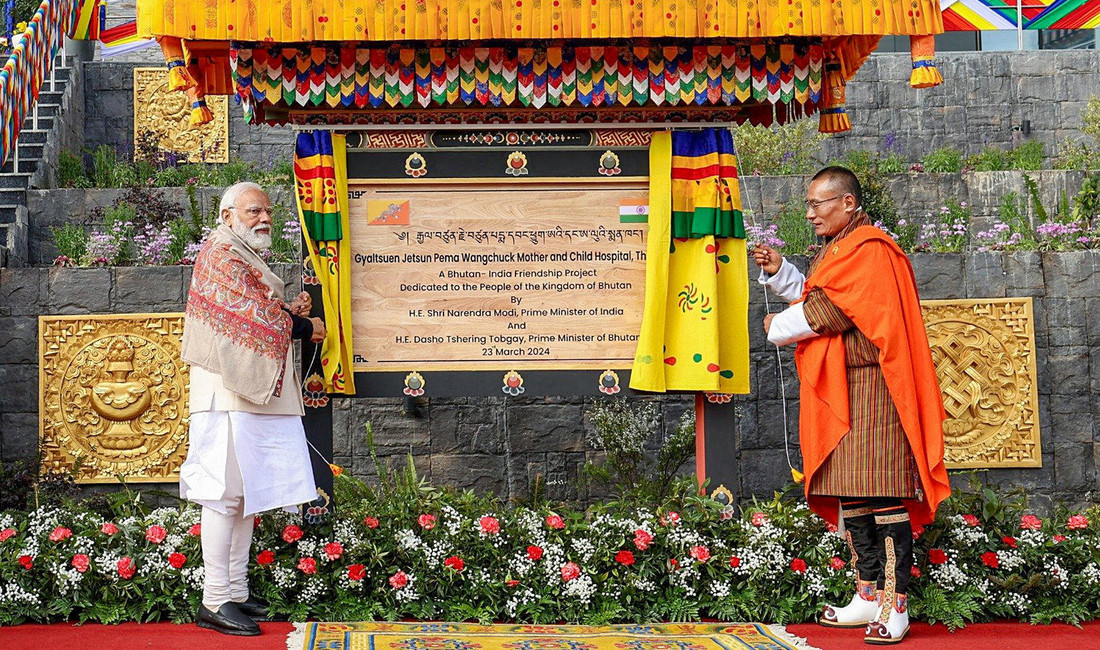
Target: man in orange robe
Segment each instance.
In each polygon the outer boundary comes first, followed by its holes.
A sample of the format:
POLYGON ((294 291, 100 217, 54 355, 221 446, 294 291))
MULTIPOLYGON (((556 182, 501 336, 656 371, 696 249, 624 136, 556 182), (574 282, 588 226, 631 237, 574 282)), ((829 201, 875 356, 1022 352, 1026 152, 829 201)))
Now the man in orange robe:
POLYGON ((814 176, 807 191, 807 218, 824 242, 805 277, 773 249, 758 244, 753 254, 762 271, 761 282, 792 304, 786 311, 765 316, 764 327, 770 341, 778 345, 797 343, 796 360, 800 382, 800 441, 805 471, 805 492, 810 507, 829 522, 844 526, 856 570, 856 593, 846 607, 826 605, 820 623, 836 627, 865 627, 865 641, 876 644, 901 642, 908 630, 906 595, 912 564, 912 524, 930 524, 939 503, 951 493, 943 458, 943 405, 922 317, 913 271, 907 257, 890 237, 869 222, 861 207, 862 191, 854 173, 842 167, 827 167, 814 176))

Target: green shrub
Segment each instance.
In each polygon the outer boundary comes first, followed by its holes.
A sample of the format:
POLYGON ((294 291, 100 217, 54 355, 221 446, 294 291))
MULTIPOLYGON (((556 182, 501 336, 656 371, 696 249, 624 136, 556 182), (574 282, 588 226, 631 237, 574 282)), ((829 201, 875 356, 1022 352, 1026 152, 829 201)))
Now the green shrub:
POLYGON ((980 153, 974 155, 967 158, 966 163, 966 167, 973 171, 986 172, 1010 170, 1012 164, 1009 154, 999 148, 990 146, 982 149, 980 153))
POLYGON ((925 172, 932 173, 957 173, 961 171, 963 166, 962 155, 960 151, 952 147, 945 147, 925 155, 921 160, 925 172))
POLYGON ((806 206, 801 198, 796 197, 788 201, 781 209, 774 219, 776 227, 775 236, 784 242, 784 253, 795 255, 804 255, 810 253, 812 248, 817 246, 818 241, 811 224, 806 217, 806 206))
POLYGON ((898 153, 890 153, 885 156, 880 157, 877 162, 877 168, 880 173, 885 174, 898 174, 907 172, 909 168, 908 162, 898 153))
POLYGON ((79 156, 67 151, 61 151, 59 155, 57 177, 57 186, 64 188, 86 188, 91 186, 87 173, 84 167, 83 159, 79 156))
POLYGON ((85 257, 88 251, 89 235, 83 227, 77 224, 70 222, 58 227, 51 227, 50 231, 59 255, 67 258, 74 264, 79 264, 85 257))
POLYGON ((785 125, 769 127, 745 125, 737 127, 734 131, 734 138, 741 171, 745 174, 780 175, 805 174, 813 172, 818 164, 817 156, 823 142, 830 136, 818 132, 812 120, 799 120, 785 125))
POLYGON ((1042 169, 1044 160, 1044 152, 1042 143, 1037 140, 1028 140, 1015 149, 1010 155, 1011 168, 1017 170, 1038 170, 1042 169))
POLYGON ((861 186, 863 194, 862 207, 872 222, 880 222, 888 231, 896 231, 899 218, 896 205, 885 175, 881 168, 882 159, 866 151, 859 150, 847 153, 843 164, 856 174, 861 186))
POLYGON ((1021 204, 1019 195, 1013 191, 1002 197, 999 209, 1000 215, 998 219, 1009 226, 1009 235, 1019 235, 1020 244, 1022 248, 1033 248, 1037 242, 1034 230, 1031 223, 1028 219, 1021 204))

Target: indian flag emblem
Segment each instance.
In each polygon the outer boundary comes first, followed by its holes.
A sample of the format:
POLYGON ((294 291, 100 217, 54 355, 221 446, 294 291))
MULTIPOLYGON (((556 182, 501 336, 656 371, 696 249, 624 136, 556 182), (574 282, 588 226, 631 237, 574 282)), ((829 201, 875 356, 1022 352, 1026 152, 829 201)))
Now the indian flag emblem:
POLYGON ((620 212, 619 210, 620 223, 647 223, 649 213, 648 198, 620 199, 620 212))

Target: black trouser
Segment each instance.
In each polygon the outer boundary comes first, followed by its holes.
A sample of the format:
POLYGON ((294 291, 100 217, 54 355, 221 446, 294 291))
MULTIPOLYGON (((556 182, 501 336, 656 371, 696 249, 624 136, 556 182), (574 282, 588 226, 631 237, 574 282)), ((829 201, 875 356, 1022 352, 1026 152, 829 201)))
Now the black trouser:
POLYGON ((841 497, 841 503, 846 531, 856 569, 858 581, 875 582, 878 589, 906 594, 913 564, 912 543, 912 530, 908 514, 899 498, 865 498, 841 497))

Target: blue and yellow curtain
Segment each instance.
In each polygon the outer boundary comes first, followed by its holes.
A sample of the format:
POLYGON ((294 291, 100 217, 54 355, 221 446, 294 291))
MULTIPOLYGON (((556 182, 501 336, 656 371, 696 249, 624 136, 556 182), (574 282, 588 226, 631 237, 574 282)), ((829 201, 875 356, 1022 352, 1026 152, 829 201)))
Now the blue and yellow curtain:
POLYGON ((654 133, 650 149, 649 226, 643 322, 629 386, 636 390, 664 392, 669 390, 749 393, 748 324, 748 272, 746 244, 732 134, 728 129, 707 129, 696 132, 654 133))
POLYGON ((313 269, 322 291, 327 337, 323 344, 321 361, 325 391, 330 393, 355 394, 354 375, 351 369, 352 332, 350 282, 350 243, 345 235, 349 228, 349 211, 345 136, 325 131, 299 133, 296 144, 294 166, 298 212, 313 269))

